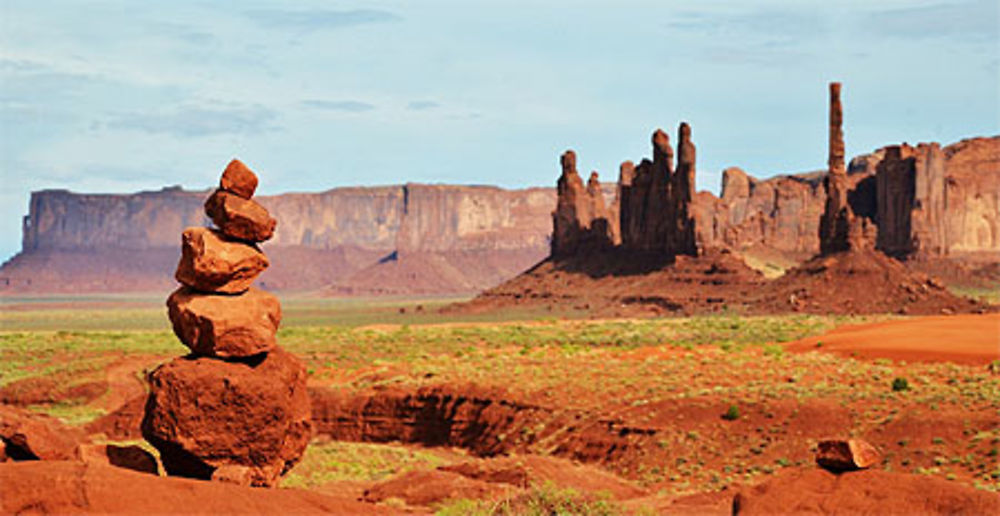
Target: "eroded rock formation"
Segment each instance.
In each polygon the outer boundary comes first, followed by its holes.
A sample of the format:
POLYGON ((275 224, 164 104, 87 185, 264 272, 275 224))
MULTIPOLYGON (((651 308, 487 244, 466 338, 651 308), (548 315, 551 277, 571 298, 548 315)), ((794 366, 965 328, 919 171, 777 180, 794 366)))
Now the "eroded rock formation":
POLYGON ((842 128, 843 116, 840 95, 842 84, 835 82, 830 84, 829 146, 828 171, 823 183, 826 196, 824 211, 820 219, 819 232, 820 254, 827 254, 846 251, 853 247, 863 245, 864 227, 857 227, 852 229, 852 225, 864 223, 856 219, 848 201, 849 182, 845 162, 845 151, 842 128))
POLYGON ((614 236, 610 226, 608 212, 604 201, 602 189, 596 172, 592 173, 586 187, 576 169, 576 153, 569 149, 559 158, 562 172, 557 182, 557 197, 556 208, 552 215, 553 227, 551 250, 552 256, 566 256, 589 249, 600 249, 609 247, 613 244, 614 236))
POLYGON ((267 211, 251 199, 258 179, 244 164, 234 160, 223 174, 219 189, 206 201, 206 211, 220 229, 190 228, 184 232, 184 250, 175 275, 182 284, 167 300, 168 313, 176 335, 193 353, 166 363, 149 374, 150 390, 142 423, 142 434, 159 452, 167 474, 259 486, 273 486, 301 457, 311 436, 311 419, 304 364, 277 346, 275 335, 281 320, 280 302, 272 295, 249 286, 268 263, 255 245, 271 236, 276 223, 267 211))
POLYGON ((683 122, 679 129, 678 163, 676 173, 673 167, 674 152, 668 136, 664 131, 657 129, 651 137, 653 155, 652 160, 644 159, 636 167, 631 160, 620 164, 617 200, 617 205, 608 211, 616 214, 618 219, 616 244, 620 241, 621 248, 631 251, 662 253, 668 255, 697 255, 699 247, 696 238, 694 208, 695 147, 691 140, 690 126, 683 122))

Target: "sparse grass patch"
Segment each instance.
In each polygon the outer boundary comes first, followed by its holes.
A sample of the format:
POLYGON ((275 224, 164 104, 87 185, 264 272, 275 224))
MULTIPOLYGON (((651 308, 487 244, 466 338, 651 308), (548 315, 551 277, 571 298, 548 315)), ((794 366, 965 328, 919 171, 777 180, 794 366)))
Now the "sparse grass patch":
POLYGON ((383 480, 398 474, 417 469, 432 469, 448 462, 439 455, 417 449, 394 445, 330 441, 313 443, 308 448, 300 464, 296 466, 282 482, 282 487, 314 488, 330 482, 339 481, 358 481, 371 482, 383 480))

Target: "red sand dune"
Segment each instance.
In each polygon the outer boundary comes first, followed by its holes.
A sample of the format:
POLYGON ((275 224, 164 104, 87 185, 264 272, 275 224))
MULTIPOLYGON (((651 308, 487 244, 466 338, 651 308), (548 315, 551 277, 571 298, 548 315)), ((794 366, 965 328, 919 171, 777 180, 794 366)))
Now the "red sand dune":
POLYGON ((806 338, 786 345, 790 351, 822 350, 842 355, 924 362, 943 361, 982 366, 1000 358, 1000 314, 969 314, 963 315, 921 317, 868 324, 843 326, 823 335, 806 338))

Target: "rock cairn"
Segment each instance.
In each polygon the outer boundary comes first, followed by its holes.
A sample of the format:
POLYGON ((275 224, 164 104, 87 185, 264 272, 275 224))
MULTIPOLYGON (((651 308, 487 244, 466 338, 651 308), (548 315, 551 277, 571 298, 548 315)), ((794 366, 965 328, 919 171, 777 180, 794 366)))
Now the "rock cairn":
POLYGON ((272 237, 276 223, 265 208, 252 199, 259 179, 240 160, 233 160, 225 169, 218 188, 205 203, 205 211, 217 228, 190 227, 182 233, 182 255, 174 276, 182 285, 168 297, 167 306, 174 333, 192 352, 160 366, 149 375, 150 391, 142 424, 143 437, 159 450, 166 474, 258 486, 273 486, 300 459, 312 435, 310 402, 306 389, 306 372, 302 362, 277 346, 275 335, 281 319, 281 305, 275 296, 251 286, 255 278, 269 266, 269 261, 257 244, 272 237))

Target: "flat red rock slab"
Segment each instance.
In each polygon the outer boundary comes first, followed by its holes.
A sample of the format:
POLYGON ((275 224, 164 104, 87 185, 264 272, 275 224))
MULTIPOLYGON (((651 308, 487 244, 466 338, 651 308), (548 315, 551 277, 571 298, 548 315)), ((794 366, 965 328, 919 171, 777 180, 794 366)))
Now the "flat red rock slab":
POLYGON ((168 314, 177 337, 197 355, 230 358, 248 357, 272 350, 277 345, 275 335, 281 320, 281 309, 279 300, 270 293, 254 288, 238 295, 204 294, 187 287, 181 287, 172 293, 167 300, 168 314))
POLYGON ((48 462, 0 463, 0 514, 38 513, 78 514, 83 513, 114 514, 385 514, 391 511, 343 497, 330 496, 297 489, 259 489, 214 482, 154 476, 117 468, 66 461, 48 462))
POLYGON ((224 234, 232 238, 253 242, 262 242, 272 238, 276 225, 276 221, 264 207, 252 200, 248 200, 223 190, 216 190, 204 205, 206 213, 220 230, 224 234))
POLYGON ((212 229, 201 227, 186 228, 182 235, 182 254, 174 276, 180 283, 202 292, 213 292, 233 294, 245 292, 260 273, 264 271, 270 264, 265 254, 255 245, 239 241, 227 239, 222 233, 212 229))

